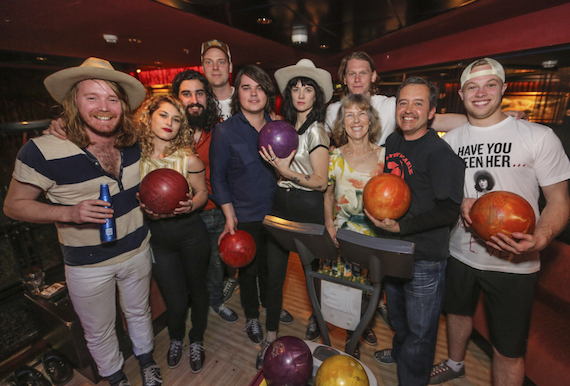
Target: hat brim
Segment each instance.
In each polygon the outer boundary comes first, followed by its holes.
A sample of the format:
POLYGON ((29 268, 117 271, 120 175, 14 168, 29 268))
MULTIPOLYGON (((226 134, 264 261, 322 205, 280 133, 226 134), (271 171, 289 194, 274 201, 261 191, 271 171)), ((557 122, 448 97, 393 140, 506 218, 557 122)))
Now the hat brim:
POLYGON ((323 69, 297 65, 294 65, 286 67, 280 69, 275 72, 274 76, 277 82, 281 94, 283 94, 288 82, 295 77, 306 77, 312 79, 320 86, 324 93, 325 99, 325 103, 327 103, 331 100, 333 93, 332 77, 330 73, 323 69))
POLYGON ((66 95, 70 92, 74 85, 81 81, 89 79, 97 79, 113 81, 121 85, 127 95, 130 107, 133 111, 141 105, 146 96, 146 90, 142 83, 130 75, 119 71, 101 68, 89 67, 83 67, 79 66, 61 70, 49 76, 44 81, 44 85, 55 101, 61 104, 66 95))

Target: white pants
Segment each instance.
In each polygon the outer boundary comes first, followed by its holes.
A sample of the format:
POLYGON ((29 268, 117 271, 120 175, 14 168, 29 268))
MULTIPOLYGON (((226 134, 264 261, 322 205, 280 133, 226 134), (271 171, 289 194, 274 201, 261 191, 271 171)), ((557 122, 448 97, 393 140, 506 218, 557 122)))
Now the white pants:
POLYGON ((151 270, 150 250, 148 249, 119 264, 98 267, 76 266, 65 266, 67 284, 71 300, 84 330, 88 348, 97 365, 99 374, 104 377, 110 376, 123 368, 124 359, 120 351, 115 329, 116 311, 116 285, 119 289, 120 305, 127 321, 129 334, 133 344, 133 350, 136 356, 151 352, 154 347, 154 338, 149 301, 151 270))

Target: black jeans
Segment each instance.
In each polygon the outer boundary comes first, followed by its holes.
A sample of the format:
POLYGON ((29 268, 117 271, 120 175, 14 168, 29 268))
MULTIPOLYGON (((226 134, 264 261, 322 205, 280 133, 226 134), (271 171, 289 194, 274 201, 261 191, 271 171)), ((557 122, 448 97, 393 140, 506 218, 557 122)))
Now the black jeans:
POLYGON ((208 261, 210 253, 210 244, 206 226, 197 212, 170 218, 147 222, 152 234, 151 243, 154 257, 153 272, 167 307, 167 321, 170 339, 183 341, 189 301, 191 299, 192 310, 191 317, 192 327, 189 333, 190 342, 203 341, 207 323, 209 300, 207 285, 207 279, 208 261))
POLYGON ((256 246, 256 254, 251 263, 243 267, 239 268, 239 274, 238 278, 240 289, 241 302, 247 319, 259 318, 259 304, 257 288, 257 280, 259 279, 260 298, 264 297, 267 284, 267 239, 268 233, 260 220, 254 222, 238 222, 238 229, 248 232, 254 239, 256 246))
MULTIPOLYGON (((273 208, 271 214, 290 221, 305 223, 312 223, 324 225, 324 196, 322 192, 316 191, 306 191, 298 189, 289 189, 279 188, 276 193, 273 208)), ((284 249, 272 235, 269 235, 267 247, 267 267, 268 271, 267 286, 265 293, 265 297, 262 297, 262 301, 267 310, 267 315, 266 326, 268 331, 277 331, 279 323, 283 294, 283 287, 286 276, 289 255, 290 251, 284 249)), ((318 270, 318 260, 314 259, 313 263, 317 266, 313 266, 313 270, 318 270)))

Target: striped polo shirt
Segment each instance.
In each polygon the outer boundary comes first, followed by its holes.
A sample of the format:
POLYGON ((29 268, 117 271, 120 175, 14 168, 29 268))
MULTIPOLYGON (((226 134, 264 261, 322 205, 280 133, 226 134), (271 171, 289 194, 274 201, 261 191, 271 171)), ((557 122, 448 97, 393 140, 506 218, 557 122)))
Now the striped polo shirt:
POLYGON ((117 241, 101 244, 98 224, 56 223, 60 243, 66 264, 75 266, 92 265, 108 265, 126 260, 147 248, 150 237, 149 230, 143 220, 143 215, 136 197, 139 187, 140 148, 136 145, 121 149, 121 171, 118 179, 106 172, 91 153, 77 146, 69 140, 62 140, 52 136, 42 136, 28 141, 19 151, 16 162, 13 177, 20 182, 35 185, 43 190, 50 204, 71 206, 85 200, 99 199, 100 185, 105 183, 109 185, 110 192, 113 197, 117 232, 117 241))

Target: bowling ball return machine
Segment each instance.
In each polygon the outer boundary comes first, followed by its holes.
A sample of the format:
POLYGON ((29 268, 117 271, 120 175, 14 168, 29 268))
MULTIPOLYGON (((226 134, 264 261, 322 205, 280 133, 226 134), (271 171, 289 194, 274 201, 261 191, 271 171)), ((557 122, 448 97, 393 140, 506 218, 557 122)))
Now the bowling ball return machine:
MULTIPOLYGON (((414 244, 406 241, 373 237, 365 235, 344 229, 339 229, 336 236, 339 244, 340 251, 346 261, 368 270, 371 285, 367 285, 342 279, 313 271, 311 263, 314 259, 327 259, 333 261, 337 260, 339 252, 324 225, 293 222, 274 216, 267 215, 262 223, 282 246, 288 250, 298 253, 305 273, 306 284, 309 296, 321 333, 324 345, 320 345, 312 342, 307 342, 313 354, 314 376, 320 365, 328 356, 334 355, 339 352, 330 347, 330 339, 327 326, 323 317, 315 287, 315 279, 326 280, 337 284, 372 292, 369 304, 356 329, 353 336, 360 337, 369 322, 373 317, 381 295, 381 281, 385 275, 406 279, 411 279, 413 275, 414 257, 414 244)), ((358 339, 351 339, 345 351, 352 353, 357 345, 358 339)), ((369 368, 362 364, 369 376, 371 386, 377 385, 376 380, 369 368)))

